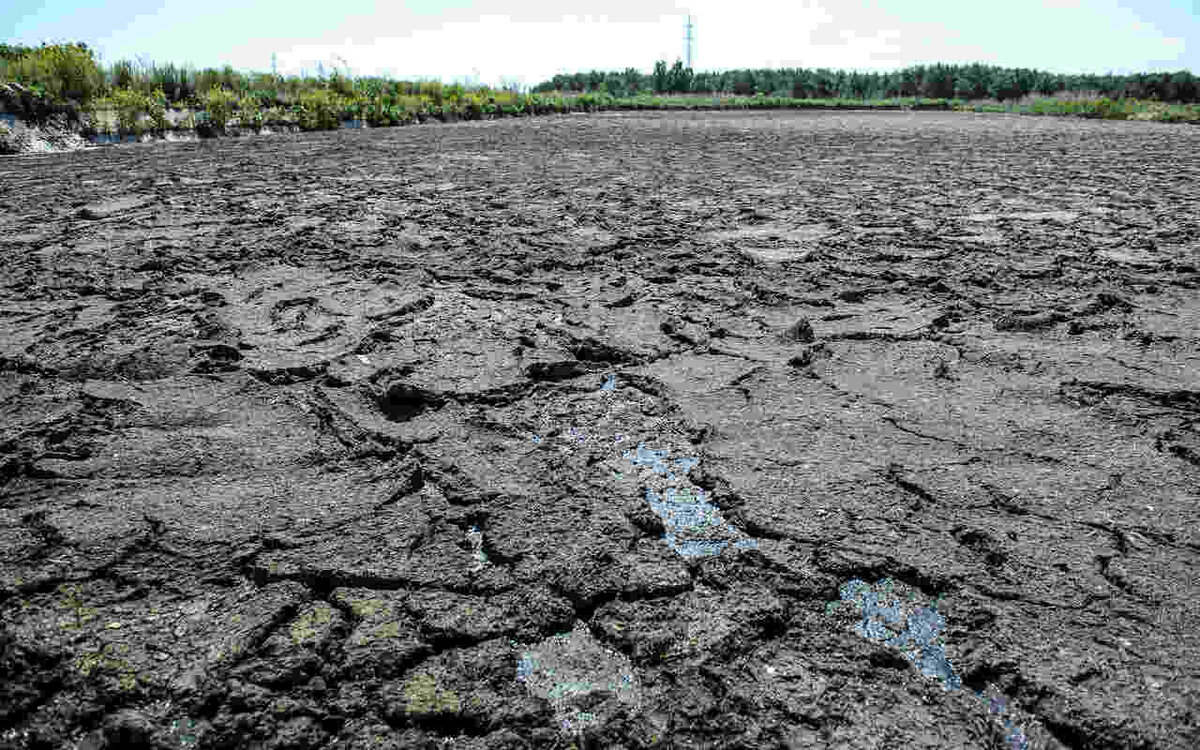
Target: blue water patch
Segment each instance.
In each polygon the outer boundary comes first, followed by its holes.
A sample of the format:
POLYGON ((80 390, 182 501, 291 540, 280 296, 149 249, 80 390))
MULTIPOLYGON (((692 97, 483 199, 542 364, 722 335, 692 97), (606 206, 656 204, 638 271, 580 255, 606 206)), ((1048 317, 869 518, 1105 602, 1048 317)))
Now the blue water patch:
POLYGON ((602 391, 614 391, 616 382, 614 374, 610 373, 606 375, 600 389, 602 391))
POLYGON ((531 654, 525 654, 519 659, 517 667, 517 680, 523 682, 533 675, 537 665, 536 661, 531 654))
POLYGON ((340 122, 341 128, 362 128, 366 127, 365 121, 361 120, 346 120, 340 122))
POLYGON ((689 472, 693 468, 699 464, 699 459, 692 457, 690 458, 680 458, 675 460, 676 466, 685 474, 689 472))
MULTIPOLYGON (((961 689, 962 682, 947 657, 940 635, 946 628, 946 618, 938 612, 936 605, 910 607, 906 619, 900 603, 893 592, 891 578, 881 579, 876 585, 883 593, 878 593, 862 580, 855 578, 843 583, 839 590, 840 600, 855 603, 862 609, 862 618, 854 629, 862 636, 897 648, 927 676, 938 678, 947 690, 961 689), (897 625, 903 621, 906 629, 898 633, 896 627, 889 628, 887 624, 897 625)), ((1015 750, 1026 750, 1029 741, 1022 729, 1014 726, 1011 719, 1005 719, 1005 727, 1011 731, 1005 738, 1015 750)), ((989 713, 1002 715, 1005 705, 1004 697, 992 697, 988 707, 989 713)), ((974 691, 977 698, 985 699, 982 691, 974 691)))
POLYGON ((665 449, 654 450, 646 448, 643 443, 639 443, 635 453, 631 450, 624 451, 622 456, 630 459, 633 466, 650 466, 656 474, 667 474, 667 465, 664 460, 670 452, 665 449))
POLYGON ((908 616, 906 630, 893 636, 893 631, 885 623, 900 623, 903 618, 899 604, 893 600, 887 601, 859 579, 852 579, 841 586, 840 594, 842 601, 858 601, 862 608, 862 619, 856 627, 856 633, 873 640, 881 640, 887 644, 901 649, 906 657, 919 666, 925 675, 939 678, 948 689, 960 689, 962 680, 954 674, 952 666, 946 657, 944 648, 939 641, 939 633, 945 629, 945 618, 932 607, 918 607, 908 616))
MULTIPOLYGON (((722 519, 719 507, 705 500, 704 490, 689 483, 683 486, 666 486, 662 494, 649 487, 645 488, 645 499, 653 511, 663 519, 665 530, 662 539, 681 556, 710 556, 718 554, 730 545, 736 548, 758 548, 758 540, 743 537, 742 532, 722 519)), ((648 468, 656 475, 663 477, 669 482, 677 482, 699 465, 699 457, 679 457, 672 459, 667 449, 653 449, 640 442, 636 448, 624 449, 622 457, 629 460, 635 472, 639 467, 648 468)), ((566 432, 558 435, 559 440, 568 444, 579 445, 588 441, 588 435, 572 425, 566 432)), ((537 446, 547 439, 537 433, 530 433, 530 439, 537 446)), ((613 438, 615 443, 624 442, 626 435, 618 433, 613 438)), ((621 481, 625 476, 619 471, 613 471, 614 478, 621 481)))
MULTIPOLYGON (((663 540, 681 556, 710 556, 718 554, 731 544, 736 548, 756 548, 759 542, 754 539, 730 539, 725 537, 742 535, 737 528, 723 520, 718 507, 706 501, 703 489, 689 485, 682 487, 668 486, 661 494, 649 487, 645 487, 645 498, 650 507, 662 519, 666 529, 663 540), (707 538, 691 538, 696 535, 712 534, 707 538), (679 539, 680 533, 684 533, 689 538, 679 539)), ((623 457, 628 458, 634 467, 650 467, 654 473, 673 481, 676 477, 672 467, 685 475, 700 463, 697 457, 678 458, 668 462, 669 452, 665 449, 650 449, 640 442, 636 449, 623 451, 623 457)))
MULTIPOLYGON (((622 453, 624 458, 629 458, 634 466, 650 466, 656 474, 664 475, 670 480, 675 480, 676 476, 672 469, 672 465, 666 461, 669 452, 664 449, 654 450, 645 448, 644 444, 639 444, 635 453, 629 449, 622 453)), ((672 464, 681 474, 686 474, 699 464, 699 459, 694 457, 676 458, 672 464)))
POLYGON ((89 141, 93 143, 108 144, 125 142, 132 143, 138 141, 135 135, 127 135, 123 136, 115 134, 96 134, 89 137, 89 141))
POLYGON ((7 113, 0 113, 0 122, 7 124, 11 128, 15 127, 17 119, 17 117, 15 114, 7 113))

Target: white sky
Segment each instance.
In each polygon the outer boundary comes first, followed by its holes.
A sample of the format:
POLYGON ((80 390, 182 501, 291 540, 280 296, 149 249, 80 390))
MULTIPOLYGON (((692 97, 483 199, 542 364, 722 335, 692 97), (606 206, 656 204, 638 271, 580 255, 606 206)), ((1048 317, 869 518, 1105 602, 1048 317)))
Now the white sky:
POLYGON ((1200 0, 902 0, 628 0, 529 2, 522 0, 345 0, 315 4, 299 0, 186 0, 7 0, 0 9, 0 37, 11 44, 80 40, 97 49, 106 64, 125 57, 217 68, 228 63, 241 70, 270 70, 273 51, 281 73, 315 72, 316 62, 342 67, 342 57, 355 75, 379 74, 452 80, 471 75, 493 85, 505 77, 531 86, 559 72, 634 67, 649 73, 655 60, 683 57, 684 17, 690 12, 696 25, 694 66, 698 71, 750 67, 819 67, 882 71, 922 62, 981 62, 1065 72, 1200 71, 1200 0))

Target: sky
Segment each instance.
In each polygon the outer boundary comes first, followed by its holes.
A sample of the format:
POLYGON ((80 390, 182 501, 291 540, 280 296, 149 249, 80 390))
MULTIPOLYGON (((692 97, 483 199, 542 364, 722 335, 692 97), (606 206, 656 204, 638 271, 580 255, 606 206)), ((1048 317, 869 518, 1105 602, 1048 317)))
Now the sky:
POLYGON ((694 70, 776 67, 820 67, 866 71, 891 70, 918 63, 982 63, 1062 72, 1200 71, 1200 0, 819 0, 547 0, 341 0, 317 3, 289 0, 6 0, 0 4, 0 40, 13 44, 83 41, 96 51, 103 65, 124 59, 257 71, 277 70, 280 74, 316 74, 317 64, 361 75, 532 86, 558 73, 635 68, 649 73, 656 59, 684 58, 685 20, 690 13, 694 26, 694 70))

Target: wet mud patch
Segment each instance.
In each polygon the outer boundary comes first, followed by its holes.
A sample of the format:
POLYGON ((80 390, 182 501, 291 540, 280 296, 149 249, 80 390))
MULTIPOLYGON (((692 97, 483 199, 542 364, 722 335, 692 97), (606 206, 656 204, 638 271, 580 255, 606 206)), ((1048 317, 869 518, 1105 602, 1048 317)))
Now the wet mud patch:
POLYGON ((1115 747, 1182 748, 1197 745, 1200 450, 1197 417, 1200 309, 1196 211, 1165 162, 1188 167, 1197 133, 1153 124, 890 113, 611 113, 209 144, 174 143, 39 157, 39 170, 2 169, 0 357, 0 747, 1115 747), (1063 138, 1088 142, 1086 153, 1060 154, 1063 138))

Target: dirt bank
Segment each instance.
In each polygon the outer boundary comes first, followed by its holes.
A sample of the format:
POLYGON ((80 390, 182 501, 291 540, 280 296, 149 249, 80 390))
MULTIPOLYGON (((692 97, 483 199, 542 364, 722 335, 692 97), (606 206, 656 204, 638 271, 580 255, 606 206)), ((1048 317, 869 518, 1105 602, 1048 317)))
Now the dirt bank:
POLYGON ((0 160, 0 746, 22 748, 948 747, 1189 748, 1200 745, 1200 353, 1199 130, 1144 123, 912 113, 604 114, 100 149, 0 160))

